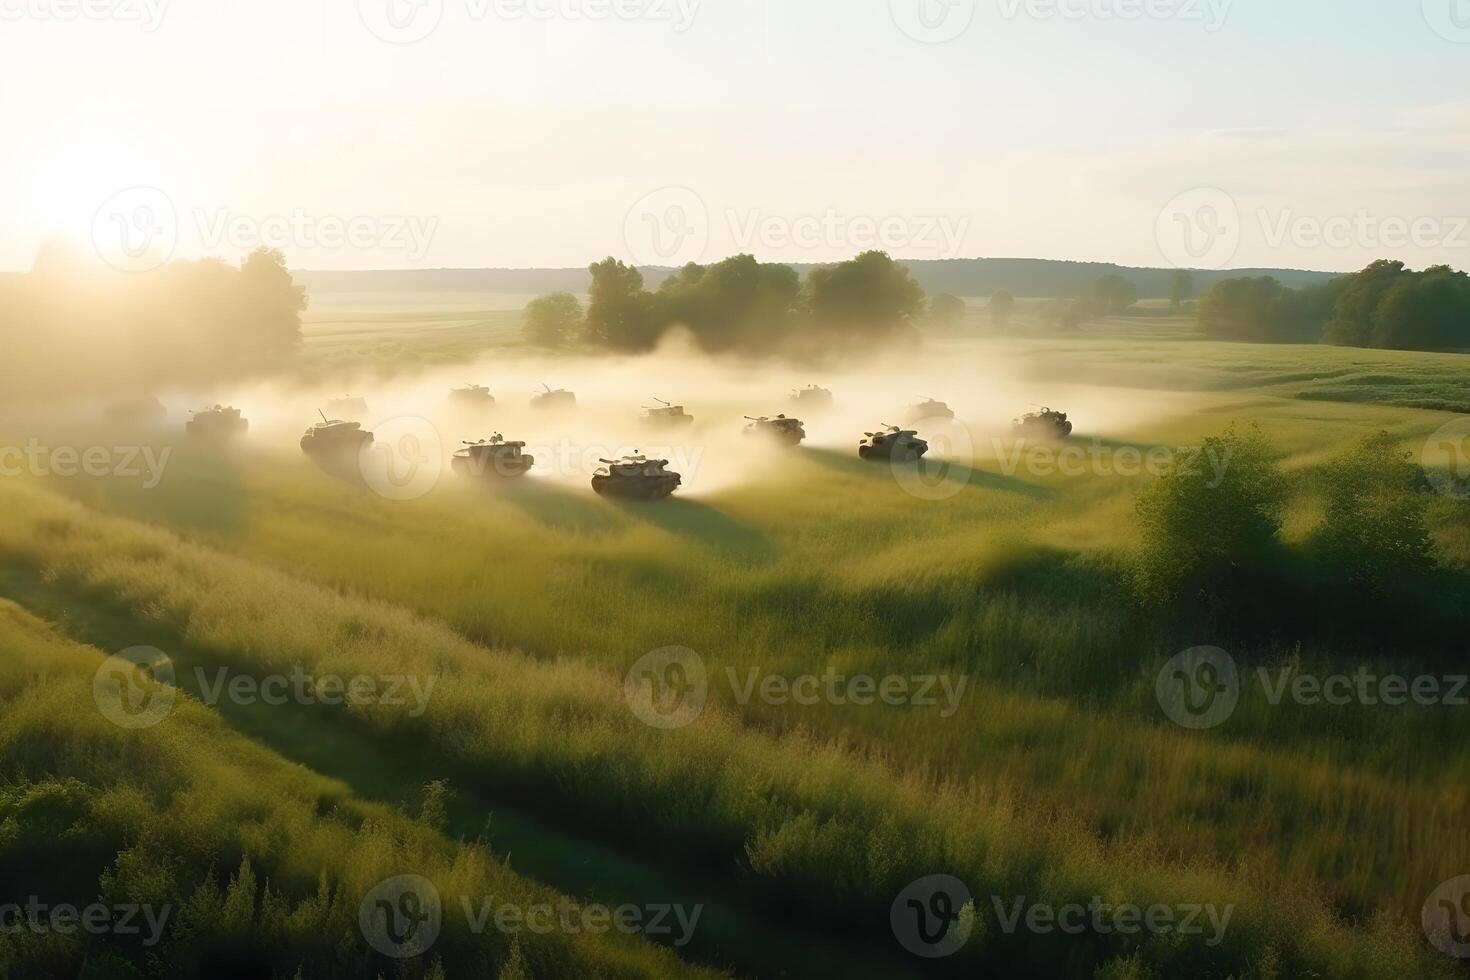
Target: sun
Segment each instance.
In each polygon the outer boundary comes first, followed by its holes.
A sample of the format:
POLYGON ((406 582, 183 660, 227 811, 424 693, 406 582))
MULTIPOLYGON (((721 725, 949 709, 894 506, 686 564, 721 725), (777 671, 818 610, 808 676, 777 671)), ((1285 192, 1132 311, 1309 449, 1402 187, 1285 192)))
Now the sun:
POLYGON ((159 180, 158 165, 123 136, 98 132, 83 137, 65 138, 41 146, 36 152, 34 175, 30 197, 38 225, 48 235, 85 238, 100 207, 118 193, 140 185, 152 186, 159 180))

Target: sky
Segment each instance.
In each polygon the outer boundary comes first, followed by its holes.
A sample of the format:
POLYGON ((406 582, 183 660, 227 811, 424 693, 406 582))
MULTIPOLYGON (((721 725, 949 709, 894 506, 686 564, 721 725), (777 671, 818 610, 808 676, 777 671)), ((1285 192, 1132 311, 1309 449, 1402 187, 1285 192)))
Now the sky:
POLYGON ((1470 0, 0 0, 0 270, 28 270, 42 244, 59 238, 133 272, 172 258, 239 258, 261 244, 282 248, 295 268, 572 267, 609 255, 644 264, 671 265, 749 252, 769 261, 828 262, 880 247, 901 258, 1033 257, 1203 268, 1285 267, 1348 271, 1381 257, 1470 268, 1470 0))

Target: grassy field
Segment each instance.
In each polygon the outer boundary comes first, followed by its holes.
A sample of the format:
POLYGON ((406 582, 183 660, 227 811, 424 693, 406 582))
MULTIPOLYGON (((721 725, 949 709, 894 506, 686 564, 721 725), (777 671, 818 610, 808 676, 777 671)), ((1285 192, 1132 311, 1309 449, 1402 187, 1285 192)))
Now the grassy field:
MULTIPOLYGON (((1417 918, 1437 884, 1469 872, 1470 728, 1465 707, 1276 704, 1250 684, 1227 725, 1195 732, 1169 722, 1154 693, 1161 666, 1189 646, 1222 646, 1249 672, 1451 674, 1465 668, 1434 646, 1324 628, 1298 634, 1149 613, 1122 588, 1139 537, 1134 502, 1153 477, 1127 461, 1196 444, 1237 421, 1259 424, 1294 482, 1285 537, 1304 542, 1321 512, 1315 476, 1362 437, 1384 429, 1414 453, 1470 403, 1464 356, 1216 344, 1195 338, 1180 318, 1119 319, 1066 338, 1013 329, 933 338, 919 365, 849 374, 834 419, 813 419, 811 444, 792 454, 743 453, 731 432, 763 373, 732 365, 680 396, 701 421, 686 439, 690 491, 656 507, 599 500, 573 472, 493 489, 447 476, 419 499, 392 500, 320 473, 270 424, 225 456, 180 444, 156 488, 118 479, 9 479, 0 484, 4 611, 23 656, 8 664, 5 779, 19 796, 74 777, 78 813, 138 794, 171 820, 196 820, 175 862, 200 881, 211 867, 223 885, 247 859, 293 901, 306 903, 319 876, 343 889, 338 918, 390 863, 442 882, 445 895, 554 888, 580 899, 701 903, 707 912, 688 946, 553 936, 523 948, 498 935, 452 935, 442 958, 449 975, 644 975, 724 970, 743 976, 813 975, 840 962, 842 976, 969 975, 1154 977, 1453 976, 1454 963, 1425 944, 1417 918), (208 706, 183 682, 187 710, 142 733, 109 732, 74 686, 103 654, 143 642, 167 651, 179 666, 438 678, 422 714, 383 705, 273 709, 208 706), (855 459, 852 419, 889 411, 879 398, 931 384, 959 410, 944 498, 855 459), (1006 933, 991 910, 991 896, 1048 903, 1213 904, 1235 910, 1224 938, 1006 933), (909 881, 940 872, 961 877, 976 897, 976 934, 958 955, 932 964, 904 954, 888 930, 889 905, 909 881), (935 704, 781 703, 741 693, 750 679, 830 673, 964 680, 952 701, 935 704), (624 676, 645 654, 668 646, 693 650, 708 677, 708 708, 676 731, 644 725, 624 698, 624 676), (995 434, 1002 406, 1070 396, 1082 469, 1071 473, 995 434), (270 786, 258 805, 288 827, 223 833, 232 797, 195 813, 188 802, 225 782, 270 786), (392 841, 369 868, 324 842, 371 825, 392 841), (444 821, 414 820, 428 782, 452 788, 444 821), (56 739, 73 748, 60 768, 42 765, 56 739)), ((423 311, 334 309, 313 316, 300 384, 476 368, 521 357, 534 378, 560 364, 518 349, 513 312, 453 304, 423 311)), ((620 418, 654 381, 624 382, 568 357, 563 370, 592 391, 575 419, 542 423, 508 405, 494 424, 564 426, 581 446, 626 441, 620 418)), ((1470 505, 1443 495, 1429 504, 1434 540, 1447 576, 1470 576, 1470 505)), ((73 862, 79 884, 124 864, 136 836, 122 830, 73 862)), ((653 360, 601 369, 645 374, 653 360)))

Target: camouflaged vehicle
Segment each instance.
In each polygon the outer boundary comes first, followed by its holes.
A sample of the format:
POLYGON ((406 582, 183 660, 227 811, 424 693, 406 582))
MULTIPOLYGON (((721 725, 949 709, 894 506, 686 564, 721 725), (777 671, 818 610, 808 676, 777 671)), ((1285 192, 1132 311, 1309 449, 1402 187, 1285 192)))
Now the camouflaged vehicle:
POLYGON ((833 403, 833 395, 830 390, 814 385, 809 385, 793 392, 791 399, 791 406, 809 411, 824 411, 831 408, 833 403))
POLYGON ((369 409, 366 399, 356 396, 346 395, 330 400, 327 405, 327 412, 335 419, 343 419, 355 421, 361 421, 367 417, 369 409))
POLYGON ((473 409, 494 407, 496 400, 487 387, 472 383, 451 389, 449 396, 449 402, 452 407, 473 409))
POLYGON ((186 433, 195 437, 211 439, 228 439, 243 435, 249 428, 248 420, 242 418, 240 409, 217 404, 209 408, 195 413, 185 426, 186 433))
POLYGON ((640 421, 645 424, 658 427, 677 428, 693 425, 694 417, 686 413, 683 405, 677 406, 656 397, 654 400, 659 403, 659 407, 652 407, 644 406, 640 421))
POLYGON ((1072 433, 1073 425, 1066 413, 1059 412, 1043 407, 1040 411, 1028 413, 1013 421, 1013 431, 1018 436, 1041 439, 1064 439, 1072 433))
POLYGON ((592 488, 600 495, 647 501, 661 500, 670 496, 682 483, 681 475, 664 469, 668 464, 668 460, 651 460, 641 455, 631 455, 617 461, 604 459, 600 461, 605 465, 596 472, 592 479, 592 488))
POLYGON ((916 461, 924 456, 929 448, 928 442, 917 437, 917 432, 913 430, 904 430, 897 426, 886 426, 881 431, 865 433, 865 437, 859 444, 858 453, 861 458, 867 460, 890 460, 904 462, 916 461))
POLYGON ((452 456, 451 465, 454 472, 470 477, 521 477, 534 466, 535 456, 523 453, 526 443, 517 441, 507 442, 500 433, 495 433, 489 439, 463 443, 464 447, 452 456))
POLYGON ((323 421, 313 424, 305 433, 299 443, 304 453, 316 459, 355 459, 358 453, 373 443, 374 437, 371 432, 363 430, 360 422, 328 419, 325 413, 320 413, 323 421))
POLYGON ((944 402, 928 398, 923 401, 910 406, 905 413, 907 421, 914 422, 927 419, 942 419, 953 420, 956 416, 955 412, 944 402))
POLYGON ((783 414, 775 417, 745 417, 752 423, 744 428, 745 436, 765 436, 785 445, 797 446, 807 437, 802 420, 787 417, 783 414))
POLYGON ((531 407, 535 409, 548 410, 569 410, 575 408, 577 403, 575 393, 562 389, 554 390, 543 384, 545 391, 534 395, 531 401, 531 407))

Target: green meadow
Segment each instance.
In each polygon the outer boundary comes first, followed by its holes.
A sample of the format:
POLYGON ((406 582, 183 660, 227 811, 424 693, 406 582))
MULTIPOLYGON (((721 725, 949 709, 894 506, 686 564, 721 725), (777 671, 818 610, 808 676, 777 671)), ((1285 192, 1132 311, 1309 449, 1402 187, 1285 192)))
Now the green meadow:
MULTIPOLYGON (((157 487, 109 478, 6 478, 0 485, 4 637, 0 864, 18 878, 55 865, 72 901, 112 895, 180 904, 179 930, 157 949, 0 936, 0 977, 51 964, 187 966, 231 943, 271 976, 878 976, 1197 977, 1232 978, 1457 976, 1457 964, 1425 941, 1419 911, 1437 884, 1470 872, 1470 706, 1272 703, 1271 686, 1301 675, 1459 675, 1465 660, 1418 623, 1387 637, 1343 625, 1167 614, 1138 605, 1126 587, 1140 544, 1137 498, 1157 477, 1140 461, 1194 446, 1234 425, 1259 426, 1290 482, 1283 544, 1305 548, 1323 514, 1322 475, 1337 457, 1380 430, 1432 469, 1453 464, 1431 437, 1470 408, 1465 356, 1203 342, 1184 319, 1155 313, 1060 336, 1040 336, 1025 317, 1002 335, 977 322, 928 340, 924 353, 984 389, 1090 392, 1065 444, 1029 448, 962 417, 944 446, 965 448, 906 473, 819 440, 789 453, 731 461, 743 406, 723 389, 680 396, 701 422, 685 440, 720 477, 659 505, 617 505, 568 479, 489 486, 448 473, 417 499, 393 500, 324 473, 266 428, 221 454, 158 435, 174 452, 157 487), (457 918, 431 952, 399 964, 378 956, 356 934, 356 908, 377 881, 407 872, 431 878, 450 908, 463 896, 703 905, 700 927, 684 946, 657 936, 473 933, 457 918), (221 669, 254 678, 289 672, 435 679, 425 704, 215 705, 196 679, 221 669), (1007 931, 996 903, 1085 904, 1097 896, 1110 903, 1231 908, 1221 936, 1007 931), (125 732, 94 711, 90 679, 107 654, 146 643, 168 653, 179 673, 179 707, 156 727, 125 732), (975 896, 973 935, 956 956, 932 963, 907 955, 889 930, 890 905, 908 883, 933 873, 958 876, 975 896), (1180 651, 1203 645, 1226 649, 1242 668, 1240 705, 1223 725, 1198 731, 1171 722, 1155 693, 1160 670, 1180 651), (651 727, 630 706, 624 679, 642 656, 670 646, 693 651, 707 676, 707 706, 684 728, 651 727), (932 704, 761 696, 762 682, 811 676, 934 679, 932 704)), ((389 385, 486 356, 520 358, 516 314, 463 306, 381 310, 366 302, 310 315, 300 384, 348 375, 389 385)), ((1470 503, 1442 493, 1428 499, 1427 519, 1444 579, 1457 589, 1470 574, 1470 503)))

